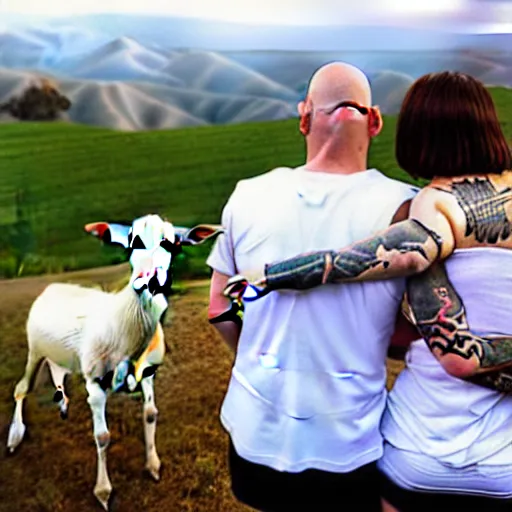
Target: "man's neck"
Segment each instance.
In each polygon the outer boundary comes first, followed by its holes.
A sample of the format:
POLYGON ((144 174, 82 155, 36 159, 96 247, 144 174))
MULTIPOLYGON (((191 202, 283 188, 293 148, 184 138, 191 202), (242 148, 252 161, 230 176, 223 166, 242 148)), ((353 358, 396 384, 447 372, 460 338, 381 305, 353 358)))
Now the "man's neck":
POLYGON ((315 172, 321 172, 337 174, 352 174, 367 170, 367 150, 361 145, 358 147, 352 143, 350 146, 337 144, 336 147, 328 144, 324 144, 318 149, 311 147, 307 147, 307 157, 305 167, 308 170, 315 172))
POLYGON ((316 172, 320 172, 334 174, 342 174, 347 175, 365 171, 367 170, 367 165, 360 165, 350 162, 337 162, 321 160, 307 161, 304 168, 309 171, 316 172))

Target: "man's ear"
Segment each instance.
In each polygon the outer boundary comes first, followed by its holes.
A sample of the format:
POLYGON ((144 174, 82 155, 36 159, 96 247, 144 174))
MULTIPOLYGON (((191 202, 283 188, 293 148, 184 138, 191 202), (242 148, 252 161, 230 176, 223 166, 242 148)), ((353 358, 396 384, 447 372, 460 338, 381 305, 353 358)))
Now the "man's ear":
POLYGON ((370 108, 369 112, 369 116, 368 127, 370 137, 376 137, 381 131, 383 127, 383 120, 378 105, 370 108))
POLYGON ((298 103, 297 108, 300 118, 299 125, 299 129, 303 136, 308 135, 310 131, 311 121, 311 113, 308 106, 308 100, 302 101, 298 103))
POLYGON ((307 136, 308 135, 310 131, 311 121, 311 113, 307 113, 300 117, 299 129, 303 136, 307 136))

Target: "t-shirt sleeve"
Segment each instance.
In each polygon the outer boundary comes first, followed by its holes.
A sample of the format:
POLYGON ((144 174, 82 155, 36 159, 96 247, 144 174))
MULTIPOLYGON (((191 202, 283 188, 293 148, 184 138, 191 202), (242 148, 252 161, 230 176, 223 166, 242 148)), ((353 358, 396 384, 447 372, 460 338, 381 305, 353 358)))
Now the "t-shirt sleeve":
POLYGON ((216 240, 213 248, 209 256, 205 263, 214 270, 223 274, 230 276, 236 275, 237 272, 234 255, 233 232, 233 221, 232 221, 234 197, 234 192, 227 202, 222 211, 221 222, 224 232, 219 235, 216 240))

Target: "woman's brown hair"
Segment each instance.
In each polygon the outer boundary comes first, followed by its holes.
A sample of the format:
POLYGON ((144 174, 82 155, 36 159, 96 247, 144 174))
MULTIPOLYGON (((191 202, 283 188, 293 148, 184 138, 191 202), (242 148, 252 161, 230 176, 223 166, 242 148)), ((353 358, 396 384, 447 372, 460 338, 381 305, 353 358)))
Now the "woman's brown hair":
POLYGON ((424 75, 414 82, 406 94, 398 117, 395 144, 395 153, 398 164, 412 176, 430 179, 436 176, 458 176, 466 174, 499 173, 512 168, 512 152, 503 133, 491 95, 481 82, 466 74, 446 71, 424 75))

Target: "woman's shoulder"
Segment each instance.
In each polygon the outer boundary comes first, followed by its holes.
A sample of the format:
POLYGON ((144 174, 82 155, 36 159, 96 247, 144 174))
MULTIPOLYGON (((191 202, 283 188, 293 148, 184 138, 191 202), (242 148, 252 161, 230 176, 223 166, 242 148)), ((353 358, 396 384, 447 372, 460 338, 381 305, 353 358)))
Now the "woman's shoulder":
POLYGON ((442 212, 450 221, 459 247, 491 246, 512 248, 512 171, 508 171, 498 174, 465 175, 453 178, 446 178, 434 179, 423 191, 423 197, 417 198, 421 201, 431 201, 435 202, 437 210, 442 212))

